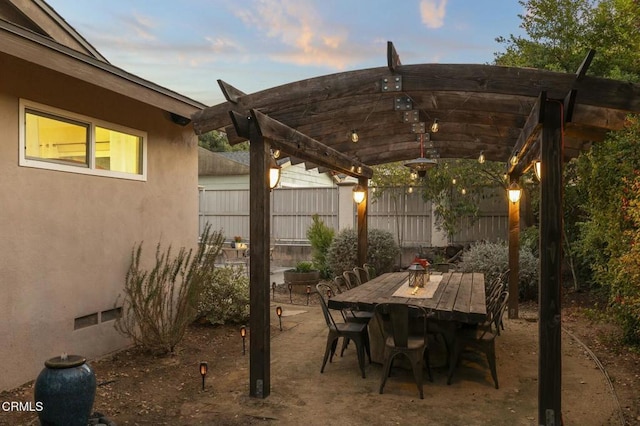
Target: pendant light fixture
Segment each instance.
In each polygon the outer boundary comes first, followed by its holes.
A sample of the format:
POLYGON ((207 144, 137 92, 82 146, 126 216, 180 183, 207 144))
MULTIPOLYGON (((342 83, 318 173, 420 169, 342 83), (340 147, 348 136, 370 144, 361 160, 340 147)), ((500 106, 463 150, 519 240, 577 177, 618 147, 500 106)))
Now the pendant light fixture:
POLYGON ((404 163, 405 166, 410 168, 418 174, 418 176, 422 178, 426 176, 427 171, 437 165, 437 160, 434 158, 424 158, 424 133, 420 133, 420 157, 417 158, 404 163))

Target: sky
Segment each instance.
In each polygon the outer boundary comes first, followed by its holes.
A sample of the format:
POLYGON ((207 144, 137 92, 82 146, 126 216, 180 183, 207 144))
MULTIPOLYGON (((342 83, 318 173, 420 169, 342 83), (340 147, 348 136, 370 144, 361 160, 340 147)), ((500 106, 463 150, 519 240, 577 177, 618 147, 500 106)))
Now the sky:
POLYGON ((392 41, 403 64, 442 63, 492 63, 496 52, 504 51, 504 46, 494 41, 497 36, 523 35, 519 16, 524 10, 516 0, 173 0, 45 0, 112 64, 131 73, 208 105, 225 102, 216 80, 221 79, 246 94, 309 78, 353 70, 386 66, 387 41, 392 41))

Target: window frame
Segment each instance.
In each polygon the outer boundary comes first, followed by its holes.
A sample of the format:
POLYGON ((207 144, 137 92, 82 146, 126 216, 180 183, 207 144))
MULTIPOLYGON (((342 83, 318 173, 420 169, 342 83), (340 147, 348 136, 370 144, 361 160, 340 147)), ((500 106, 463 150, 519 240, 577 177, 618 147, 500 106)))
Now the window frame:
POLYGON ((20 98, 19 111, 19 166, 89 175, 123 179, 141 181, 147 181, 147 132, 135 129, 57 108, 20 98), (81 164, 75 165, 54 160, 26 157, 26 142, 25 138, 26 114, 28 110, 51 119, 70 122, 88 126, 89 140, 87 141, 88 165, 81 164), (137 174, 101 169, 96 168, 96 126, 106 129, 124 133, 142 138, 140 163, 141 173, 137 174))

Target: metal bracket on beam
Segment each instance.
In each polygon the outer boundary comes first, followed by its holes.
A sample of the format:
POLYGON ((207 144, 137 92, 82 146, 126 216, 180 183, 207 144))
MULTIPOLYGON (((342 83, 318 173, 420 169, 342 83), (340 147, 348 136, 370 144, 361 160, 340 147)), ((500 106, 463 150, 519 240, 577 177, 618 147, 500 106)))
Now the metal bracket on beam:
POLYGON ((402 122, 407 123, 416 123, 420 121, 420 116, 419 111, 414 110, 412 111, 407 111, 403 112, 402 116, 402 122))
POLYGON ((422 133, 426 133, 426 123, 424 122, 419 122, 415 123, 412 123, 411 128, 412 133, 416 133, 420 134, 422 133))
MULTIPOLYGON (((424 132, 423 139, 423 141, 425 148, 431 147, 435 146, 434 145, 430 138, 430 133, 426 132, 424 132)), ((416 137, 416 141, 419 142, 421 141, 421 136, 419 133, 416 137)))
POLYGON ((402 91, 402 77, 398 75, 391 77, 386 77, 382 78, 381 83, 381 92, 398 92, 402 91))
POLYGON ((397 110, 405 110, 405 111, 414 109, 413 108, 413 103, 412 99, 408 96, 396 96, 394 100, 394 109, 397 110))

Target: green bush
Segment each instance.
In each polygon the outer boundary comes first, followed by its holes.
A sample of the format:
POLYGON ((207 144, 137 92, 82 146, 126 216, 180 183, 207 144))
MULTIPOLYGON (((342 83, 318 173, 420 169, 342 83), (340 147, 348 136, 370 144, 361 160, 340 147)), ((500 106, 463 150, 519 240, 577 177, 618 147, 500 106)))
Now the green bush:
POLYGON ((315 268, 319 270, 321 278, 329 278, 329 267, 327 263, 327 255, 335 234, 334 230, 326 225, 324 223, 317 214, 313 214, 313 223, 307 231, 307 237, 311 243, 311 254, 313 257, 313 261, 315 268))
MULTIPOLYGON (((201 289, 215 268, 214 261, 225 239, 221 232, 211 232, 208 225, 204 231, 197 251, 181 248, 176 256, 172 256, 171 245, 164 251, 159 242, 156 247, 155 264, 151 270, 146 270, 141 265, 143 243, 135 244, 132 250, 130 267, 125 277, 124 295, 122 305, 122 316, 116 320, 115 327, 118 332, 132 339, 135 344, 152 353, 172 353, 184 335, 187 326, 193 322, 197 316, 197 298, 201 289)), ((117 297, 116 306, 121 298, 117 297)))
POLYGON ((198 297, 198 317, 205 318, 212 324, 218 324, 222 325, 226 323, 240 324, 246 322, 249 317, 249 279, 243 266, 228 266, 224 267, 219 267, 213 270, 206 283, 205 282, 198 297))
MULTIPOLYGON (((509 269, 508 250, 507 244, 503 242, 491 243, 493 242, 480 242, 472 244, 463 254, 463 257, 457 268, 464 272, 481 272, 485 274, 485 283, 490 282, 503 272, 509 269)), ((519 298, 522 300, 531 300, 537 298, 538 279, 538 260, 532 253, 530 249, 523 247, 519 253, 519 298)))
POLYGON ((290 270, 294 272, 305 273, 317 270, 315 267, 313 262, 303 261, 296 263, 296 267, 290 270))
MULTIPOLYGON (((366 262, 370 264, 375 270, 377 274, 393 271, 400 254, 400 250, 393 236, 390 232, 376 229, 371 229, 368 233, 369 244, 366 262)), ((327 260, 329 266, 333 274, 337 275, 346 270, 350 270, 357 266, 362 266, 357 264, 357 235, 354 229, 349 228, 340 231, 333 241, 328 251, 327 260)))
POLYGON ((333 274, 336 275, 342 274, 343 271, 350 270, 357 266, 357 235, 354 229, 348 228, 339 232, 335 237, 329 249, 327 256, 328 265, 333 274))

